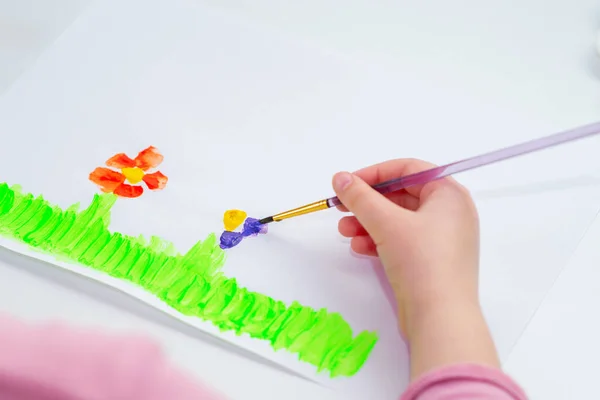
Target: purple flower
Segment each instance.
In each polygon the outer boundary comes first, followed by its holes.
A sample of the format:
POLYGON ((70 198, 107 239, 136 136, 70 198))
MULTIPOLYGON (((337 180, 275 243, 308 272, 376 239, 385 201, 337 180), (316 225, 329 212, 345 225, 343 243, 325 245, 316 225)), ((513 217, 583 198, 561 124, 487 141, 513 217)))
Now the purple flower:
POLYGON ((241 242, 243 238, 242 233, 238 232, 224 231, 221 236, 220 239, 220 247, 223 249, 228 249, 233 247, 237 245, 241 242))
POLYGON ((265 224, 261 224, 258 219, 248 217, 244 223, 242 234, 244 237, 255 236, 259 234, 266 234, 268 230, 268 226, 265 224))

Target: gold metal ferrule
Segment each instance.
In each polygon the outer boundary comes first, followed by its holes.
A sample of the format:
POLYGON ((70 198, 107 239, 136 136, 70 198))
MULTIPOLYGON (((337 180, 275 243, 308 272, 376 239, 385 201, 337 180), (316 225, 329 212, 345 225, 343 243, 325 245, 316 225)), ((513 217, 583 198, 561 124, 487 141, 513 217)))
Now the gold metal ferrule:
POLYGON ((329 208, 327 200, 322 200, 316 202, 305 205, 273 216, 273 221, 277 222, 294 217, 318 211, 327 209, 329 208))

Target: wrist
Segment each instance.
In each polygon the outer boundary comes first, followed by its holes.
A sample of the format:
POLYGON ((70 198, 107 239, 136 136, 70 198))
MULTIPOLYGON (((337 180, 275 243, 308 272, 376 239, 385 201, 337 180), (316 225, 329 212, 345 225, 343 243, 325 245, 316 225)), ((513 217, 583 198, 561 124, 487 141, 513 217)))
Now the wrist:
POLYGON ((454 296, 450 297, 442 297, 435 299, 415 303, 405 308, 405 324, 407 339, 410 340, 416 334, 437 324, 447 324, 453 321, 462 319, 483 318, 482 311, 477 298, 473 298, 469 296, 465 296, 457 297, 454 296))
POLYGON ((459 297, 453 297, 430 303, 417 309, 406 310, 405 321, 406 334, 411 353, 411 376, 414 378, 430 370, 448 365, 462 363, 472 363, 499 367, 497 353, 479 303, 476 297, 467 296, 459 297))
POLYGON ((403 330, 409 340, 410 338, 410 331, 427 324, 432 320, 445 315, 451 316, 453 315, 457 316, 467 313, 475 315, 482 315, 478 295, 476 290, 453 290, 445 288, 443 289, 424 290, 421 288, 420 293, 407 299, 399 299, 399 310, 402 310, 403 330))

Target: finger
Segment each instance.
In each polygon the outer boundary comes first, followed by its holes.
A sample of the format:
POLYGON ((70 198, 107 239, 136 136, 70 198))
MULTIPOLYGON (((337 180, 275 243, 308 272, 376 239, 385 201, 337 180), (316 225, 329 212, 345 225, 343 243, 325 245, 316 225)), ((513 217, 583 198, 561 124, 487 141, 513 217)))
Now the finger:
POLYGON ((469 208, 472 213, 477 217, 477 212, 469 191, 463 186, 456 181, 452 180, 441 180, 435 185, 427 185, 423 188, 420 209, 424 210, 430 207, 440 207, 450 213, 449 207, 453 207, 459 205, 469 208))
POLYGON ((364 228, 357 219, 356 217, 352 216, 341 218, 338 224, 338 229, 341 235, 345 237, 349 237, 362 236, 368 235, 367 231, 364 228))
MULTIPOLYGON (((338 229, 341 235, 345 237, 351 237, 365 235, 369 234, 355 216, 347 216, 342 218, 341 218, 338 224, 338 229)), ((396 192, 389 195, 388 198, 395 203, 412 211, 416 211, 419 206, 419 199, 405 192, 396 192)))
MULTIPOLYGON (((420 202, 419 198, 416 197, 404 190, 400 191, 386 194, 384 196, 396 204, 404 208, 414 211, 418 209, 420 202)), ((349 211, 345 206, 341 205, 336 207, 339 211, 348 213, 349 211)))
POLYGON ((420 204, 420 198, 416 197, 404 190, 401 191, 393 192, 385 195, 388 199, 401 207, 412 211, 416 211, 420 204))
MULTIPOLYGON (((360 170, 354 173, 370 185, 373 185, 401 177, 410 175, 430 169, 435 167, 435 165, 428 162, 416 159, 396 159, 371 166, 360 170)), ((415 185, 404 189, 410 194, 420 199, 422 189, 424 185, 415 185)))
POLYGON ((345 212, 346 213, 350 211, 345 207, 346 206, 340 205, 335 207, 341 212, 345 212))
POLYGON ((334 190, 340 200, 356 217, 360 221, 362 225, 369 233, 376 243, 381 244, 388 236, 390 230, 396 228, 390 222, 390 218, 403 218, 407 216, 403 213, 410 213, 410 211, 398 207, 392 202, 377 192, 358 177, 346 172, 342 172, 335 175, 332 182, 334 190))
POLYGON ((377 250, 377 246, 376 245, 370 236, 356 236, 351 241, 351 249, 355 252, 362 255, 373 256, 378 256, 377 250))

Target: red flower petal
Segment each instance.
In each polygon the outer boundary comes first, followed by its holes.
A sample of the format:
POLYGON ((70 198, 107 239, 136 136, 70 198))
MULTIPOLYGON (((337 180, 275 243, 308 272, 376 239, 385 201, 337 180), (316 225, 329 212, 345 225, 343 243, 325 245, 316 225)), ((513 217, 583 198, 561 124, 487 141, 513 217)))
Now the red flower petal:
POLYGON ((143 178, 144 183, 145 182, 149 189, 154 190, 162 190, 166 185, 168 181, 168 177, 164 175, 159 171, 150 174, 146 174, 143 178))
POLYGON ((127 184, 122 183, 124 184, 119 185, 114 191, 114 195, 115 194, 122 197, 131 198, 135 198, 141 196, 143 192, 143 187, 141 186, 134 186, 127 184))
POLYGON ((98 167, 89 175, 89 179, 96 184, 99 185, 104 192, 112 192, 118 187, 125 181, 125 176, 118 172, 102 167, 98 167))
POLYGON ((107 166, 116 168, 120 169, 127 168, 132 168, 136 166, 136 162, 129 157, 124 153, 119 153, 107 160, 106 163, 107 166))
POLYGON ((145 171, 151 168, 155 168, 162 162, 164 158, 158 151, 155 147, 151 146, 146 149, 140 152, 134 160, 136 164, 136 166, 145 171))

